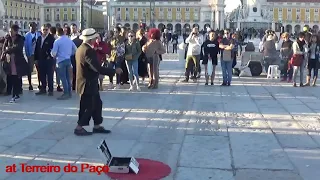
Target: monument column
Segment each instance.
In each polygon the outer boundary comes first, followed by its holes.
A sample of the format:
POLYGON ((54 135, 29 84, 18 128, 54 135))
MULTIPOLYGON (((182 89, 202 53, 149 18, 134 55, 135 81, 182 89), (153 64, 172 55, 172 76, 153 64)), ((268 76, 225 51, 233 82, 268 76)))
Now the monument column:
POLYGON ((217 10, 215 12, 215 23, 214 30, 219 29, 220 31, 219 24, 220 19, 219 16, 220 12, 217 10))
POLYGON ((224 20, 224 15, 223 11, 219 11, 220 13, 220 19, 219 24, 220 22, 220 28, 218 29, 222 29, 221 30, 225 28, 224 26, 225 18, 224 20))
POLYGON ((215 12, 212 8, 211 10, 211 19, 210 28, 213 29, 214 29, 215 16, 215 12))
POLYGON ((275 22, 272 22, 272 30, 275 31, 276 27, 275 22))

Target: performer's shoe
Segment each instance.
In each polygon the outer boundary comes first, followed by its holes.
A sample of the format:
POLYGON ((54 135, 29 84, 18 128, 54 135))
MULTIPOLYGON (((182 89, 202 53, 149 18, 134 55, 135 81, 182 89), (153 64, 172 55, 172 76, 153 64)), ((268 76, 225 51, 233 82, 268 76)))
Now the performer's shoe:
POLYGON ((86 131, 83 127, 82 129, 76 129, 74 130, 74 134, 78 136, 88 136, 94 134, 91 132, 86 131))
POLYGON ((106 134, 108 134, 112 132, 109 130, 107 130, 103 127, 101 126, 97 128, 93 128, 93 133, 106 134))

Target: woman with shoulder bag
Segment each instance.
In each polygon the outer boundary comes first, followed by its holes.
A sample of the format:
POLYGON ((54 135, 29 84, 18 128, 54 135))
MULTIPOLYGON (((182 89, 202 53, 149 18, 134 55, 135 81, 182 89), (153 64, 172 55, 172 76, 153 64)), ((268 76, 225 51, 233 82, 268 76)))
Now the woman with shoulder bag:
POLYGON ((135 35, 136 34, 132 31, 131 30, 128 34, 128 40, 125 44, 125 55, 126 65, 128 70, 130 86, 129 90, 132 91, 134 88, 134 83, 135 81, 137 91, 140 91, 139 83, 138 64, 139 63, 138 61, 141 54, 141 49, 140 42, 136 40, 135 35), (135 80, 134 82, 133 77, 134 75, 135 80))
POLYGON ((158 88, 159 78, 159 66, 160 60, 159 55, 164 54, 166 51, 165 47, 162 44, 160 40, 161 36, 160 30, 155 28, 151 28, 148 33, 149 39, 146 45, 143 46, 142 51, 145 53, 148 60, 149 72, 149 83, 148 88, 151 89, 156 89, 158 88))
POLYGON ((11 94, 12 92, 12 98, 10 102, 10 103, 14 103, 15 102, 20 98, 19 96, 21 89, 21 78, 24 76, 28 75, 29 71, 28 64, 25 58, 23 53, 24 41, 24 37, 18 34, 19 28, 20 27, 16 25, 12 25, 9 31, 9 35, 6 39, 3 48, 2 53, 2 57, 6 57, 8 61, 9 60, 7 68, 5 68, 5 70, 7 74, 7 94, 11 94))
POLYGON ((305 36, 304 33, 300 32, 299 35, 298 39, 294 42, 292 46, 293 50, 293 55, 291 59, 291 64, 293 67, 293 86, 296 87, 297 87, 296 82, 296 77, 299 70, 300 72, 300 87, 303 87, 303 74, 304 66, 303 68, 304 60, 305 50, 307 49, 305 40, 305 36))

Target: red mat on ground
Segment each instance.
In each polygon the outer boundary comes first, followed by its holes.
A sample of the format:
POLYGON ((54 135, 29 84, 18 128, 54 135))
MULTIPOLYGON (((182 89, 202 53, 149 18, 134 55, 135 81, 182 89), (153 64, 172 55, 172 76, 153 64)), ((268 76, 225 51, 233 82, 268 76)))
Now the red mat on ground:
POLYGON ((146 159, 137 158, 136 160, 138 161, 139 165, 139 170, 138 174, 130 173, 130 174, 110 173, 106 173, 110 178, 118 180, 159 180, 167 176, 171 173, 171 168, 167 165, 161 162, 152 160, 146 159))

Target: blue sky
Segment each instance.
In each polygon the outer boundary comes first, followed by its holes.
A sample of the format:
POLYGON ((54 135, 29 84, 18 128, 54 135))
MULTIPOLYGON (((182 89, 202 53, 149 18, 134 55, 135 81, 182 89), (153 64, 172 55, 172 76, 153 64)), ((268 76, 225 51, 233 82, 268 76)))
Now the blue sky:
POLYGON ((239 4, 240 6, 240 0, 225 0, 226 7, 225 10, 227 12, 231 12, 232 10, 237 8, 238 6, 239 4))

